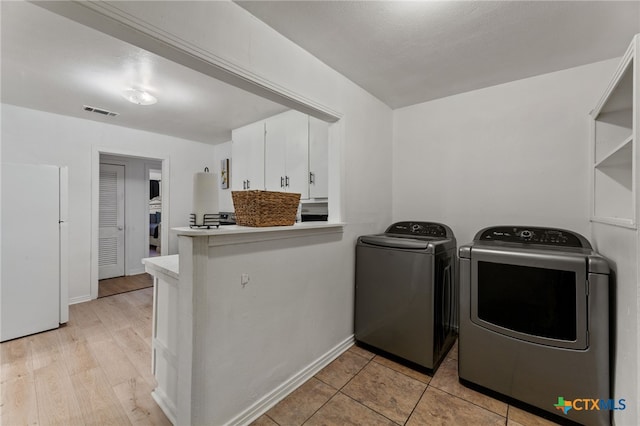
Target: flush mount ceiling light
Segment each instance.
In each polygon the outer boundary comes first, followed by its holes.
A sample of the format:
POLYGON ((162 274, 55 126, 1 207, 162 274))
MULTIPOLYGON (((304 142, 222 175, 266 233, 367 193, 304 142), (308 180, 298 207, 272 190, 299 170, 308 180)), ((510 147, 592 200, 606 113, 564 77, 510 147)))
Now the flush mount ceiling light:
POLYGON ((147 92, 140 90, 131 88, 125 90, 121 95, 130 102, 140 105, 151 105, 156 103, 157 99, 153 96, 147 92))

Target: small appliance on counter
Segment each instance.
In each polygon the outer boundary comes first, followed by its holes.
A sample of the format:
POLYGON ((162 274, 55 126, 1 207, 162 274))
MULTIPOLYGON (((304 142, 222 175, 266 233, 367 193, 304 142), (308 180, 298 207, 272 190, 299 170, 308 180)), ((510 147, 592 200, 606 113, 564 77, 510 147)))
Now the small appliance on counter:
POLYGON ((233 212, 220 212, 219 215, 220 221, 219 219, 219 224, 222 225, 234 225, 236 224, 235 213, 233 212))
POLYGON ((328 220, 328 202, 303 202, 301 206, 301 222, 324 221, 328 220))

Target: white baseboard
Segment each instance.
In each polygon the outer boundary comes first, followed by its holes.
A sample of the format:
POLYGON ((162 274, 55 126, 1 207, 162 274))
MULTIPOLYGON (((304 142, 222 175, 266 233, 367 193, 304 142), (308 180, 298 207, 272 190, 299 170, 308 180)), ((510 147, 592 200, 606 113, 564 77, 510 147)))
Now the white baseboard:
POLYGON ((166 395, 160 388, 156 387, 151 393, 151 395, 154 400, 160 407, 169 420, 173 425, 177 425, 176 418, 175 414, 176 412, 176 408, 171 401, 166 395))
POLYGON ((145 273, 145 271, 144 267, 142 267, 140 268, 128 270, 126 275, 128 276, 137 275, 145 273))
POLYGON ((245 410, 225 424, 231 426, 241 426, 248 425, 270 409, 322 369, 352 346, 355 342, 353 334, 294 375, 289 379, 267 394, 245 410))
POLYGON ((85 296, 80 296, 72 298, 70 298, 68 302, 70 304, 69 305, 86 302, 92 300, 90 295, 83 295, 85 296))

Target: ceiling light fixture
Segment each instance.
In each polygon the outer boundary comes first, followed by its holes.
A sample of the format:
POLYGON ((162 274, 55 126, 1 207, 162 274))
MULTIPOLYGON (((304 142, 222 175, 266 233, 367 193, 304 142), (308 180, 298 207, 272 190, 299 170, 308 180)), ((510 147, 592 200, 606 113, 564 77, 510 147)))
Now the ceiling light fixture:
POLYGON ((121 95, 130 102, 140 105, 151 105, 156 103, 157 99, 152 95, 145 91, 140 90, 131 88, 125 90, 121 95))

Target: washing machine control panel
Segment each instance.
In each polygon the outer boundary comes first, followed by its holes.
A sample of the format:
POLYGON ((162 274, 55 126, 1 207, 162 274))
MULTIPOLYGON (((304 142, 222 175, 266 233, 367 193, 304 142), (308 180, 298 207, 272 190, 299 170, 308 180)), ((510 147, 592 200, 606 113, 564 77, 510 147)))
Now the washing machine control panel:
POLYGON ((411 235, 425 237, 446 238, 447 234, 447 231, 443 225, 429 222, 399 222, 390 226, 386 231, 386 233, 399 234, 411 235))
POLYGON ((517 243, 547 245, 566 247, 574 247, 585 248, 584 243, 578 235, 570 231, 550 228, 522 227, 493 227, 484 230, 479 237, 476 237, 476 241, 496 241, 517 243))

